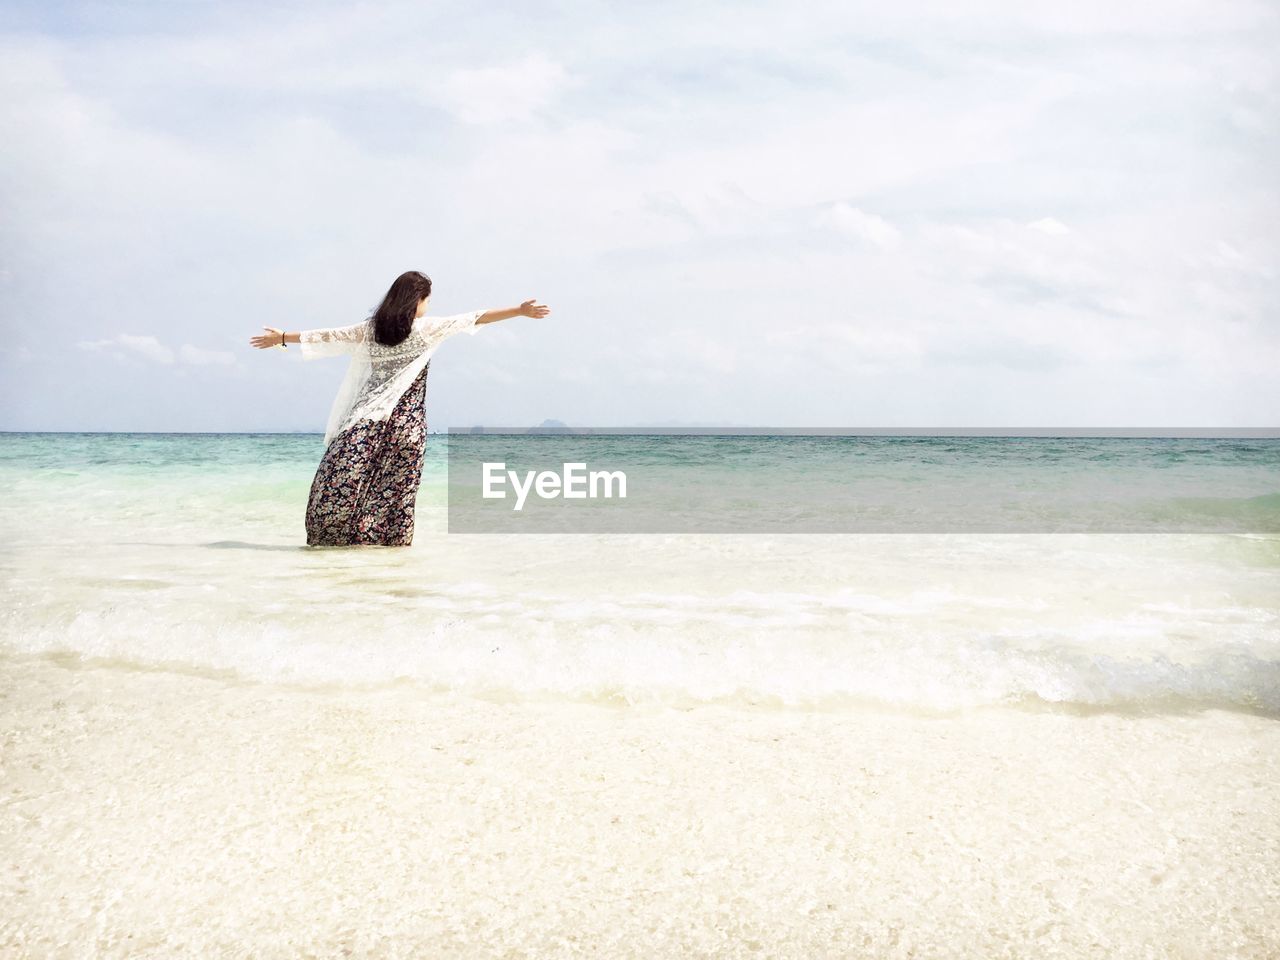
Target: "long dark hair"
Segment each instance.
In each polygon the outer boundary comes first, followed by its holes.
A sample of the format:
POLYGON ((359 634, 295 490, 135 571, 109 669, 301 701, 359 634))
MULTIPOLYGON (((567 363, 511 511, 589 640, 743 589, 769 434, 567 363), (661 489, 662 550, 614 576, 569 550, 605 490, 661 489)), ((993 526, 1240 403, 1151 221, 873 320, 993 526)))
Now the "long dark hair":
POLYGON ((386 345, 395 345, 404 341, 410 334, 419 302, 431 293, 431 279, 418 271, 407 271, 396 278, 373 314, 375 342, 386 345))

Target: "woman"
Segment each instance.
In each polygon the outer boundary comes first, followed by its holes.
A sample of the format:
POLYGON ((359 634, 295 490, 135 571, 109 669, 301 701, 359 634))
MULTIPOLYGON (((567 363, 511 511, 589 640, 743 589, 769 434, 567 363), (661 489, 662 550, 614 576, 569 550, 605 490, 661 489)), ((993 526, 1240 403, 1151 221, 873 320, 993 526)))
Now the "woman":
POLYGON ((475 333, 480 325, 519 316, 545 317, 551 310, 531 299, 514 308, 475 311, 437 318, 426 317, 432 281, 422 273, 410 271, 398 276, 372 317, 351 326, 288 332, 266 326, 267 334, 249 338, 252 346, 262 349, 297 343, 304 359, 347 354, 353 359, 332 407, 325 434, 326 448, 312 483, 306 515, 308 545, 411 545, 414 529, 414 506, 420 481, 426 435, 425 386, 431 356, 442 341, 457 332, 475 333))

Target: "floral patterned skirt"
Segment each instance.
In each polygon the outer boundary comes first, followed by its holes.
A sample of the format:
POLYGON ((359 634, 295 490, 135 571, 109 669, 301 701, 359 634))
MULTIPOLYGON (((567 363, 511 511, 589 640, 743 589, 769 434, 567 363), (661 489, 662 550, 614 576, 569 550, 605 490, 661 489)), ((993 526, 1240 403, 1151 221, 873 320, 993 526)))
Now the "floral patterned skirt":
POLYGON ((307 544, 313 546, 384 545, 409 546, 413 540, 415 499, 420 485, 427 428, 425 413, 425 387, 430 363, 426 364, 385 421, 360 420, 334 437, 326 449, 312 483, 306 514, 307 544))

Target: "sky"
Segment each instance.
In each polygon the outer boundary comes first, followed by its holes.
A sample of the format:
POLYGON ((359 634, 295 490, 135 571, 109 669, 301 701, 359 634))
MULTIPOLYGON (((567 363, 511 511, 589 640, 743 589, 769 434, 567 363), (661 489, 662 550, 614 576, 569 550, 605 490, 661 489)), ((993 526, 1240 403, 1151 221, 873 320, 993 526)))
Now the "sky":
POLYGON ((534 297, 552 308, 550 317, 509 319, 444 343, 432 361, 426 409, 430 428, 541 423, 866 427, 1278 426, 1280 415, 1280 4, 1248 0, 859 2, 666 2, 72 3, 7 1, 0 9, 0 315, 0 430, 322 431, 346 361, 248 347, 263 325, 294 330, 347 325, 367 317, 398 273, 419 269, 434 278, 430 313, 509 307, 534 297))

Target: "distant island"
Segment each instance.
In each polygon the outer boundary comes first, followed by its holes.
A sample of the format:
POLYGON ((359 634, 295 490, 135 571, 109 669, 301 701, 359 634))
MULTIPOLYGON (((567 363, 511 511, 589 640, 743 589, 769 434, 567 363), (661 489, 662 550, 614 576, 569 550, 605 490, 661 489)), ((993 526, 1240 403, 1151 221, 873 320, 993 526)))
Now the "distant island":
POLYGON ((569 433, 574 432, 566 424, 559 420, 553 419, 545 419, 540 424, 535 427, 531 428, 531 431, 558 432, 564 432, 569 433))

